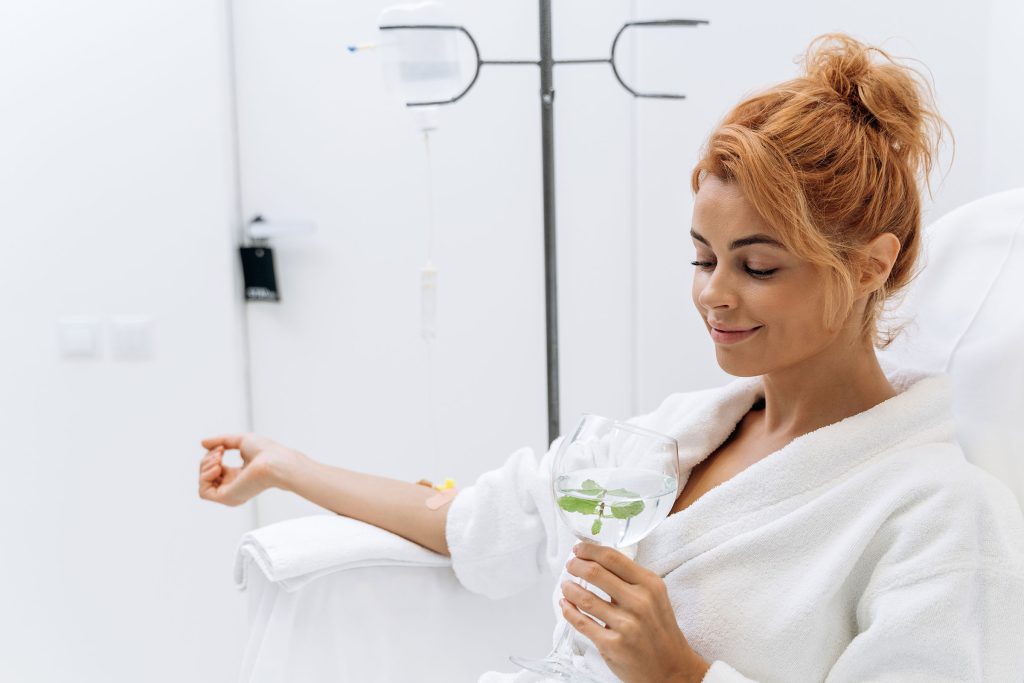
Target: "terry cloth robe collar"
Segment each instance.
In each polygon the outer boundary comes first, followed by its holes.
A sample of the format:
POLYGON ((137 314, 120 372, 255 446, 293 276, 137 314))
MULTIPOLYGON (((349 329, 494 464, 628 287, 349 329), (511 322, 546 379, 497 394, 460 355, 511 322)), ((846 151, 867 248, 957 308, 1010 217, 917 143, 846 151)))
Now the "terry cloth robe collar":
MULTIPOLYGON (((688 507, 670 516, 638 544, 636 561, 662 577, 685 562, 743 532, 782 516, 788 508, 797 508, 823 486, 872 459, 883 451, 954 438, 950 385, 947 375, 923 375, 891 371, 888 377, 898 394, 866 411, 802 435, 702 495, 688 507)), ((677 439, 680 459, 680 494, 693 468, 724 443, 742 417, 764 393, 761 377, 739 379, 714 392, 718 394, 683 416, 668 433, 677 439)))

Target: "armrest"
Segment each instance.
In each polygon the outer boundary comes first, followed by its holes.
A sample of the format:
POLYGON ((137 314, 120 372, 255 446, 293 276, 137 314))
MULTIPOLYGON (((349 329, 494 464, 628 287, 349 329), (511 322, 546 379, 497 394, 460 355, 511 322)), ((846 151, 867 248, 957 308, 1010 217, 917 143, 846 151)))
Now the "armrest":
POLYGON ((355 519, 333 514, 323 514, 283 521, 250 531, 243 536, 236 551, 233 579, 240 590, 245 590, 250 564, 258 567, 270 582, 278 584, 288 592, 296 591, 311 580, 335 572, 359 567, 392 566, 451 567, 450 559, 390 532, 355 519))

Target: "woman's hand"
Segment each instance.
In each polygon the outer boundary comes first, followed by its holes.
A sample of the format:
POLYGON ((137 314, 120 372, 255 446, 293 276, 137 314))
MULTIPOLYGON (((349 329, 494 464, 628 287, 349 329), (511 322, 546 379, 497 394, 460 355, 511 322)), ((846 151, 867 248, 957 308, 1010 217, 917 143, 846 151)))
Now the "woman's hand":
POLYGON ((566 565, 567 571, 600 588, 612 598, 610 603, 574 582, 567 581, 562 584, 564 598, 560 602, 563 615, 571 626, 592 641, 611 670, 626 683, 657 681, 700 682, 710 666, 689 645, 679 627, 663 579, 612 548, 582 541, 573 548, 575 555, 566 565), (593 615, 605 623, 604 627, 582 611, 593 615))
POLYGON ((209 450, 200 462, 199 494, 201 498, 231 506, 240 505, 268 488, 280 485, 283 473, 305 457, 299 452, 281 445, 268 438, 252 434, 238 434, 209 437, 200 443, 209 450), (243 463, 242 467, 229 467, 221 463, 225 450, 239 450, 243 463))

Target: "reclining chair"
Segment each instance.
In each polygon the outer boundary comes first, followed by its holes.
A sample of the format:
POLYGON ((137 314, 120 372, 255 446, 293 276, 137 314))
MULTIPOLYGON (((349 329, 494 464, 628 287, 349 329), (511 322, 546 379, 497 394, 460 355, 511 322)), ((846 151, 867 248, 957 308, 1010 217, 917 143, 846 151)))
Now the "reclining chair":
MULTIPOLYGON (((235 583, 249 594, 250 631, 239 678, 243 683, 318 682, 473 682, 487 669, 513 671, 508 654, 544 655, 550 648, 556 607, 553 598, 555 576, 512 598, 494 601, 464 589, 452 572, 449 559, 384 530, 345 517, 323 514, 286 521, 249 532, 241 541, 235 563, 235 583)), ((909 290, 898 316, 908 322, 905 333, 881 354, 883 363, 952 375, 958 437, 969 459, 1006 483, 1024 505, 1024 302, 1024 189, 1020 189, 985 197, 950 213, 925 231, 925 269, 909 290)))

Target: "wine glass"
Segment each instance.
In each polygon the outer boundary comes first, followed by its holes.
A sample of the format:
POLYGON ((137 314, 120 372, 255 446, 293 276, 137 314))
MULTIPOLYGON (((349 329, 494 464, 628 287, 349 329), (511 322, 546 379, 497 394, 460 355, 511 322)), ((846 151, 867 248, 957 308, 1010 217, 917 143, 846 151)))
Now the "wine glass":
MULTIPOLYGON (((638 426, 591 414, 584 414, 570 438, 563 440, 552 462, 552 492, 562 519, 578 539, 616 548, 631 558, 635 556, 636 544, 655 529, 668 515, 678 494, 678 455, 676 439, 638 426)), ((510 660, 521 667, 559 680, 590 683, 603 683, 602 679, 573 663, 572 648, 575 630, 564 620, 557 644, 547 657, 539 661, 513 655, 510 660)), ((573 577, 585 590, 590 587, 581 579, 573 577)))

